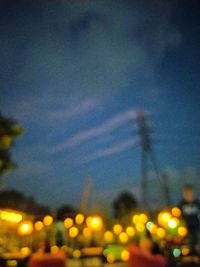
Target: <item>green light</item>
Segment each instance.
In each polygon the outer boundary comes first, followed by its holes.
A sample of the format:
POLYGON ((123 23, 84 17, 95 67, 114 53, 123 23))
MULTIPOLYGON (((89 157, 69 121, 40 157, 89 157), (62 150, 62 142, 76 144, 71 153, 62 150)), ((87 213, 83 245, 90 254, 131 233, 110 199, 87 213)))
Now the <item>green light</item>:
POLYGON ((174 248, 173 251, 173 256, 175 257, 179 257, 181 254, 181 250, 177 248, 174 248))
POLYGON ((146 224, 146 227, 149 231, 151 227, 154 223, 152 221, 148 221, 146 224))

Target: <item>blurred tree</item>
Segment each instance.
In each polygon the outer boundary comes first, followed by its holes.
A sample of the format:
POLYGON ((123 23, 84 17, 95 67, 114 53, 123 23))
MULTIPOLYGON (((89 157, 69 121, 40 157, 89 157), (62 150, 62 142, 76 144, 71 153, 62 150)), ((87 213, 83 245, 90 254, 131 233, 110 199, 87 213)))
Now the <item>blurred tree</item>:
POLYGON ((117 219, 121 219, 128 215, 137 208, 138 204, 138 203, 136 199, 132 194, 133 193, 127 192, 121 192, 118 197, 114 200, 113 205, 114 217, 117 219))
POLYGON ((15 167, 15 163, 12 160, 10 152, 10 148, 13 146, 14 142, 14 141, 18 136, 22 134, 22 128, 15 120, 8 118, 5 117, 0 114, 0 175, 4 174, 6 172, 11 170, 15 167))
POLYGON ((43 215, 49 213, 49 208, 45 206, 38 204, 33 197, 29 197, 25 195, 21 192, 14 190, 5 190, 0 192, 0 208, 7 208, 22 211, 30 214, 37 215, 43 215))
POLYGON ((77 209, 70 205, 63 205, 57 209, 57 220, 63 220, 67 217, 74 217, 77 212, 77 209))

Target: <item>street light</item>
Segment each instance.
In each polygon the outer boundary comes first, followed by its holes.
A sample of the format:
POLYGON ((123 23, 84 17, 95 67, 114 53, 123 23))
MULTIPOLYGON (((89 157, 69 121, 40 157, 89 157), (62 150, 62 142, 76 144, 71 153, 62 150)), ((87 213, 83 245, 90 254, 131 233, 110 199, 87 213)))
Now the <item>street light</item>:
POLYGON ((103 221, 101 217, 99 216, 90 216, 86 219, 86 223, 89 228, 94 231, 100 231, 102 229, 103 225, 103 221))
POLYGON ((20 223, 18 229, 18 234, 23 236, 24 235, 28 235, 32 234, 33 230, 33 223, 30 221, 24 221, 20 223))
POLYGON ((36 221, 34 225, 35 230, 38 231, 42 230, 44 226, 43 222, 41 221, 36 221))
POLYGON ((64 224, 65 228, 70 229, 68 228, 72 227, 73 223, 73 219, 71 218, 67 218, 64 220, 64 224))
POLYGON ((76 224, 80 225, 81 224, 84 222, 84 218, 85 219, 83 214, 80 213, 76 215, 75 220, 76 224))
POLYGON ((50 226, 53 222, 53 217, 49 215, 46 215, 43 220, 45 226, 50 226))
POLYGON ((77 227, 74 226, 70 228, 69 231, 69 236, 72 238, 78 237, 77 236, 79 233, 79 231, 77 227))
POLYGON ((117 235, 119 235, 122 231, 123 228, 122 227, 120 224, 115 224, 113 227, 113 232, 117 235))

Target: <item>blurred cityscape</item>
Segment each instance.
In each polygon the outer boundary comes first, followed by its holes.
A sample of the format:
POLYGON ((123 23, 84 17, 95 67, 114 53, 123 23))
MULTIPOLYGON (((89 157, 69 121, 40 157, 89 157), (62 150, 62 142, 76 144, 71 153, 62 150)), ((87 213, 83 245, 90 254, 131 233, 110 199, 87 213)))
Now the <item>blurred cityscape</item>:
POLYGON ((199 45, 199 19, 200 1, 195 0, 49 0, 0 0, 0 7, 0 210, 0 267, 172 267, 185 267, 200 266, 200 174, 199 75, 200 50, 199 45))

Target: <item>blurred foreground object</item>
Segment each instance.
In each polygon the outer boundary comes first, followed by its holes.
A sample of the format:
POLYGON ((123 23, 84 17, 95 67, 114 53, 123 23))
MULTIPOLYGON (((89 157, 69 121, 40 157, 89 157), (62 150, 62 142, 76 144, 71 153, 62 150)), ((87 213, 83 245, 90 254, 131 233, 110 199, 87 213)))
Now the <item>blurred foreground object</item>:
POLYGON ((10 153, 10 149, 13 145, 16 138, 22 134, 23 130, 22 128, 15 120, 8 118, 5 117, 0 114, 0 175, 2 175, 8 171, 12 170, 15 166, 15 164, 12 160, 10 153))
POLYGON ((49 252, 47 253, 43 252, 43 253, 38 252, 38 253, 33 254, 29 261, 28 266, 29 267, 62 267, 66 267, 66 258, 62 252, 58 251, 57 253, 53 254, 49 252))
POLYGON ((197 247, 200 242, 199 232, 200 230, 200 202, 195 195, 195 191, 192 185, 188 184, 187 184, 183 186, 182 191, 182 201, 180 202, 179 207, 182 213, 183 219, 185 220, 188 231, 190 242, 190 246, 193 254, 194 254, 198 253, 197 248, 197 247))
POLYGON ((162 255, 158 254, 159 255, 154 255, 147 251, 146 248, 144 251, 144 248, 138 247, 135 245, 133 244, 129 246, 129 256, 130 254, 129 261, 129 266, 132 267, 154 267, 162 267, 166 266, 167 261, 166 260, 162 255))

